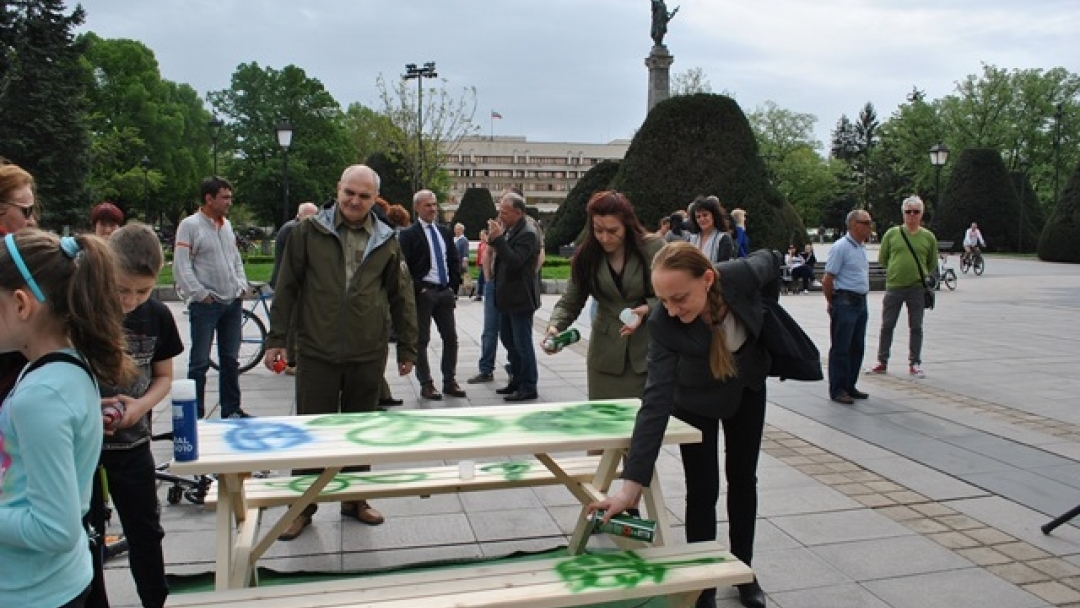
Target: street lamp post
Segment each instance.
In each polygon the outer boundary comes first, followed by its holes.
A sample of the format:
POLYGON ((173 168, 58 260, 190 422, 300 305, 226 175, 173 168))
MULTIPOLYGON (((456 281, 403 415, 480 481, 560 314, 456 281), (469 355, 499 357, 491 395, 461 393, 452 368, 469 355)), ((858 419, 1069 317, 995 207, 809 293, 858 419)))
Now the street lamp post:
POLYGON ((940 175, 942 167, 946 164, 950 151, 945 145, 939 141, 929 150, 930 161, 935 170, 935 211, 933 219, 935 224, 938 223, 942 208, 942 199, 940 187, 940 175))
POLYGON ((1053 145, 1054 155, 1054 204, 1056 204, 1059 196, 1059 180, 1061 132, 1061 128, 1063 109, 1063 104, 1059 103, 1056 106, 1056 110, 1054 115, 1055 125, 1053 145))
POLYGON ((208 126, 210 130, 210 134, 212 146, 213 175, 217 177, 218 169, 218 164, 217 147, 219 131, 224 124, 224 122, 215 114, 208 122, 208 126))
POLYGON ((145 218, 147 223, 152 226, 150 203, 148 173, 150 169, 151 163, 150 159, 146 155, 141 159, 140 163, 144 173, 144 186, 145 218))
POLYGON ((418 100, 417 107, 418 121, 417 134, 418 152, 414 182, 414 191, 418 191, 422 185, 424 155, 422 135, 423 126, 422 83, 422 78, 433 78, 437 77, 435 62, 430 61, 419 67, 414 63, 406 64, 406 73, 401 77, 405 80, 416 79, 418 86, 418 100))
POLYGON ((293 129, 290 123, 283 118, 278 124, 276 128, 277 140, 283 151, 283 196, 282 223, 289 221, 289 186, 288 163, 288 155, 291 144, 293 133, 293 129))
POLYGON ((1024 209, 1025 203, 1026 186, 1027 178, 1027 172, 1029 168, 1029 161, 1025 158, 1020 158, 1018 165, 1021 171, 1020 180, 1019 223, 1018 228, 1018 246, 1017 253, 1023 253, 1023 234, 1025 227, 1024 209))

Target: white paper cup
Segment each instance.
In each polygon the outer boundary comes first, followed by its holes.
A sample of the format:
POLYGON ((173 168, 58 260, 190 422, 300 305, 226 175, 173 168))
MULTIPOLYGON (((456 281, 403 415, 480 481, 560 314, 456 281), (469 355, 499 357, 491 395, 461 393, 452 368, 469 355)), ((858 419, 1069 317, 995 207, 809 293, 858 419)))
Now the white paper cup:
POLYGON ((459 463, 459 478, 462 480, 472 480, 475 476, 475 461, 469 460, 461 460, 459 463))

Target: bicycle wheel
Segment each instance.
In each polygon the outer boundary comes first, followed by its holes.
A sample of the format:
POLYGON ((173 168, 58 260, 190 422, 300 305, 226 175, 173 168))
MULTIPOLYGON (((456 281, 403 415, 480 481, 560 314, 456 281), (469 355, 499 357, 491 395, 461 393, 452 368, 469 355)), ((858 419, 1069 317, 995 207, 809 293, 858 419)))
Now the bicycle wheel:
MULTIPOLYGON (((238 357, 239 373, 243 373, 252 369, 261 362, 265 353, 265 341, 267 334, 267 330, 263 321, 253 312, 247 309, 242 309, 241 339, 238 357)), ((211 346, 210 365, 213 369, 218 370, 220 366, 216 360, 217 350, 217 338, 215 332, 215 338, 211 346)))
POLYGON ((954 270, 950 268, 946 270, 943 276, 943 280, 944 284, 948 287, 950 291, 955 290, 957 285, 957 276, 954 270))
POLYGON ((974 272, 977 276, 981 276, 984 271, 984 261, 981 255, 975 258, 973 266, 974 272))
POLYGON ((966 254, 961 257, 961 262, 960 266, 961 270, 964 274, 967 274, 972 265, 970 259, 966 254))

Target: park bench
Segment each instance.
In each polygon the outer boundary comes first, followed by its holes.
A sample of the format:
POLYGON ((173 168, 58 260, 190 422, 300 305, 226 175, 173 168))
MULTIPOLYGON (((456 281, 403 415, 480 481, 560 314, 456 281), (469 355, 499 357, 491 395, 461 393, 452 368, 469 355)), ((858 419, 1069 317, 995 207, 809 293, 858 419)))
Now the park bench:
MULTIPOLYGON (((885 289, 886 269, 877 262, 872 260, 869 265, 870 291, 880 291, 885 289)), ((820 282, 824 274, 825 263, 820 261, 814 265, 814 271, 815 281, 811 285, 810 291, 821 291, 822 288, 820 282)))
MULTIPOLYGON (((462 480, 458 465, 343 473, 336 475, 319 494, 314 502, 335 502, 411 496, 423 496, 470 491, 482 491, 546 485, 560 485, 564 483, 536 458, 519 460, 476 463, 474 477, 468 480, 462 480)), ((299 476, 249 478, 244 481, 244 490, 248 508, 259 509, 290 505, 315 481, 316 475, 299 476)), ((581 482, 591 481, 597 470, 600 460, 598 455, 555 459, 560 467, 572 478, 581 482)), ((209 509, 216 505, 218 493, 213 486, 206 495, 205 504, 209 509)))
POLYGON ((668 595, 671 607, 691 607, 702 589, 748 583, 754 579, 753 571, 714 541, 697 543, 521 560, 505 560, 465 566, 452 565, 388 574, 359 575, 323 581, 171 595, 166 606, 172 608, 270 608, 274 607, 335 608, 462 608, 560 608, 668 595))

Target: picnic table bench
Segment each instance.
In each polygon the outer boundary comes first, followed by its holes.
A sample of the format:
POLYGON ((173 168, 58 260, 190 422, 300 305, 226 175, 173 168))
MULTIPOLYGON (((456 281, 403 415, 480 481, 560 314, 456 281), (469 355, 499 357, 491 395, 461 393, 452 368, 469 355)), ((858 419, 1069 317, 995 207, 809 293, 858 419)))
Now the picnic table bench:
POLYGON ((170 608, 264 608, 290 607, 317 608, 518 608, 560 608, 631 599, 668 596, 668 605, 677 608, 692 606, 702 589, 747 583, 754 579, 753 571, 713 541, 646 548, 638 550, 606 552, 436 568, 390 574, 359 576, 322 581, 233 590, 171 595, 167 604, 170 608))

